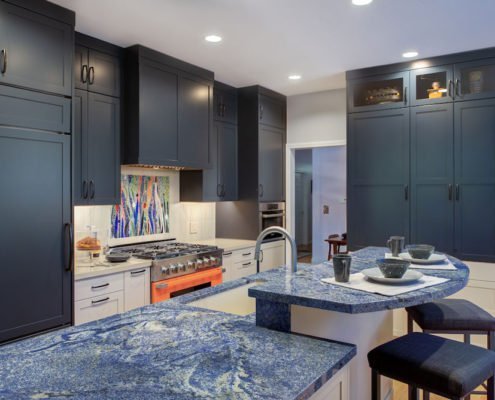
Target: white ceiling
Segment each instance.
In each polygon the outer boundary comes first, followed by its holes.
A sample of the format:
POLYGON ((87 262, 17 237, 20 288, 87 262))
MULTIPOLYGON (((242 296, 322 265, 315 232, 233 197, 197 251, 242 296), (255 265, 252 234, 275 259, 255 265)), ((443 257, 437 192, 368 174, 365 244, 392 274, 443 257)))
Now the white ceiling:
POLYGON ((402 61, 401 52, 414 48, 424 57, 495 46, 495 0, 375 0, 371 5, 362 7, 353 6, 350 0, 51 0, 77 12, 76 30, 124 47, 141 44, 214 71, 217 79, 237 87, 259 84, 289 95, 344 87, 344 71, 359 68, 402 61), (203 36, 213 33, 221 35, 224 39, 220 44, 205 43, 203 36), (287 76, 294 73, 303 75, 301 81, 288 81, 287 76))

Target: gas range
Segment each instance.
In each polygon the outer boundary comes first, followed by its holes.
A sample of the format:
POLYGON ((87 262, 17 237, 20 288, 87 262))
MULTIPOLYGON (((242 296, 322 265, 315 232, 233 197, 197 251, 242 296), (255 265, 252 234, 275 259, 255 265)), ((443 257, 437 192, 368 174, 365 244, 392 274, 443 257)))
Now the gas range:
POLYGON ((110 252, 131 254, 134 257, 142 259, 148 259, 152 261, 151 270, 151 282, 155 282, 190 274, 197 272, 222 266, 222 260, 223 250, 215 246, 202 245, 169 241, 159 241, 153 242, 122 246, 112 248, 110 252))

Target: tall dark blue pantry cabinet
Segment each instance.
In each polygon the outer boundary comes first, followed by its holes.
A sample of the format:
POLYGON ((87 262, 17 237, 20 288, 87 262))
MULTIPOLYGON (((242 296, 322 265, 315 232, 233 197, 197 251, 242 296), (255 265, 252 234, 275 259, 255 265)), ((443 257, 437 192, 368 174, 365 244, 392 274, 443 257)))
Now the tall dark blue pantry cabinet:
POLYGON ((74 13, 44 1, 26 1, 11 0, 0 2, 0 182, 1 189, 0 204, 0 343, 24 336, 70 324, 72 319, 71 299, 72 275, 71 157, 71 110, 74 13))
POLYGON ((372 245, 384 245, 390 235, 404 235, 408 242, 434 244, 438 250, 452 254, 464 260, 495 262, 495 48, 438 57, 418 62, 405 63, 348 72, 348 229, 350 250, 372 245), (398 196, 400 184, 404 187, 403 197, 398 196))

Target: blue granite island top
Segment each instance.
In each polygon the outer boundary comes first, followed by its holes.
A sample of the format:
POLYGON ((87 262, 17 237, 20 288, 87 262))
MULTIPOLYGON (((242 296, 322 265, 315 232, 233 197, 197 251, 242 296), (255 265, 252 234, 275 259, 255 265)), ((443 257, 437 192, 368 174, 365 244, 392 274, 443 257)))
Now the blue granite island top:
POLYGON ((92 400, 101 399, 250 399, 307 399, 356 354, 356 346, 277 332, 255 326, 252 319, 188 306, 178 301, 170 301, 149 306, 94 322, 34 337, 0 347, 0 399, 26 399, 63 398, 92 400))
MULTIPOLYGON (((438 270, 432 270, 424 271, 425 274, 447 278, 450 280, 442 284, 395 296, 390 297, 378 294, 374 294, 324 283, 319 279, 333 277, 333 266, 326 264, 309 266, 300 265, 296 275, 291 275, 285 267, 258 274, 256 277, 266 279, 266 283, 249 289, 249 296, 256 298, 257 302, 257 320, 262 317, 261 313, 276 315, 287 312, 286 307, 277 307, 277 305, 297 305, 352 314, 372 312, 407 307, 446 297, 461 290, 467 283, 469 275, 469 268, 456 258, 448 257, 456 267, 458 271, 438 270)), ((375 260, 383 256, 389 249, 376 247, 369 247, 352 253, 351 273, 355 273, 367 268, 376 267, 375 260)), ((267 326, 272 324, 262 324, 267 326)))

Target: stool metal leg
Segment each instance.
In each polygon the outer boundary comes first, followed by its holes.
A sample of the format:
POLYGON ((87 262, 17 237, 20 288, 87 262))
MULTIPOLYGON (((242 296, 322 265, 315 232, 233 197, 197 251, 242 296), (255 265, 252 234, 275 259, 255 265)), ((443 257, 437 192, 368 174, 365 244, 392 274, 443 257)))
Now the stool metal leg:
POLYGON ((423 400, 430 400, 430 393, 426 391, 423 391, 423 400))
POLYGON ((372 378, 371 376, 372 382, 372 400, 381 400, 381 390, 380 379, 380 375, 377 370, 372 369, 372 378))
POLYGON ((409 400, 419 400, 419 392, 417 387, 415 386, 409 385, 408 390, 409 391, 408 396, 409 400))
POLYGON ((487 335, 487 342, 488 346, 487 346, 489 350, 495 351, 495 332, 493 331, 489 331, 487 335))
POLYGON ((412 333, 414 331, 413 320, 409 313, 408 312, 407 323, 407 329, 408 333, 412 333))
POLYGON ((494 376, 493 376, 489 378, 487 384, 487 400, 495 400, 495 380, 494 376))

